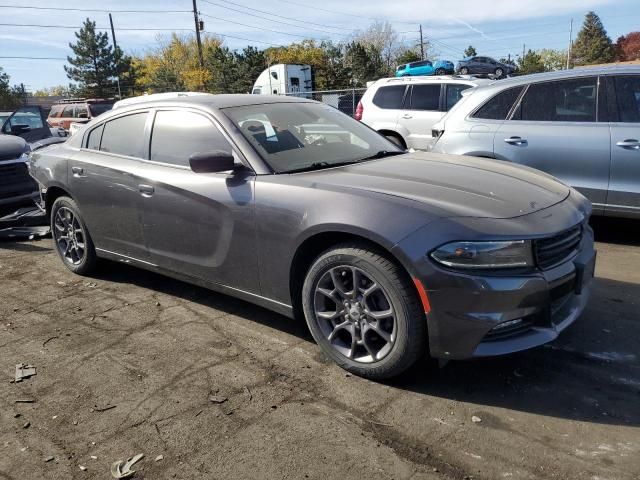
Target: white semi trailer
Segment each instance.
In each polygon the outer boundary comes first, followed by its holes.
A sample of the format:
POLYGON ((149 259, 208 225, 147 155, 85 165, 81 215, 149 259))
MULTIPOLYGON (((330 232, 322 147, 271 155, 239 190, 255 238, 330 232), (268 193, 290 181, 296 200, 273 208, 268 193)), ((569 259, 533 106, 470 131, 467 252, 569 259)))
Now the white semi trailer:
POLYGON ((303 94, 313 90, 312 70, 310 65, 296 64, 277 64, 269 67, 261 73, 256 81, 252 90, 252 94, 265 95, 303 94))

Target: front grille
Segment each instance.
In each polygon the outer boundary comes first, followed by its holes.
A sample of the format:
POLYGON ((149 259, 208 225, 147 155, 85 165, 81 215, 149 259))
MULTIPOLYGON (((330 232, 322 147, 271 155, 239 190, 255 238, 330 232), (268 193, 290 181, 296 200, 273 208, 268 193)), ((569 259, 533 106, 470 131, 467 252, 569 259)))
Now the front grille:
POLYGON ((564 261, 572 256, 576 253, 582 238, 582 225, 577 226, 551 237, 540 239, 534 241, 534 252, 537 265, 542 269, 548 269, 564 261))
POLYGON ((37 189, 35 182, 29 175, 26 163, 21 162, 4 165, 0 162, 0 197, 7 198, 19 195, 27 194, 37 189))

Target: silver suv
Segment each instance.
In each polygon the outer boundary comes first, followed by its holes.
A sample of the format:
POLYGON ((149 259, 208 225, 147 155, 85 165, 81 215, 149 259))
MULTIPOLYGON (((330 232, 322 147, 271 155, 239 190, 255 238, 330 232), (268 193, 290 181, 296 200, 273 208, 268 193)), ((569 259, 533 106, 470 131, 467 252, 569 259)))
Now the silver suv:
POLYGON ((411 77, 387 78, 376 81, 366 91, 356 109, 355 117, 403 148, 428 149, 433 141, 432 134, 432 125, 437 122, 460 100, 463 91, 481 84, 490 83, 489 80, 470 77, 446 76, 437 76, 433 77, 411 77))
POLYGON ((589 68, 525 76, 501 81, 472 90, 439 122, 433 127, 436 140, 430 151, 494 158, 522 164, 545 171, 577 189, 592 201, 595 213, 602 215, 640 217, 640 66, 589 68))

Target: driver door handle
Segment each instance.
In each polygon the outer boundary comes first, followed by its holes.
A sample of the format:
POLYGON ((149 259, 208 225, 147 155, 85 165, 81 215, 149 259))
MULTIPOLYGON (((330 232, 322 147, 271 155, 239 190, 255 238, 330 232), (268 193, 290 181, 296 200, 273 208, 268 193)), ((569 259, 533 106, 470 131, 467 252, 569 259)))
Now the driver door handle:
POLYGON ((413 117, 413 116, 409 114, 405 114, 401 117, 404 119, 412 119, 413 117))
POLYGON ((622 148, 628 149, 639 150, 640 150, 640 141, 639 141, 635 139, 625 139, 627 140, 617 142, 616 145, 622 148))
POLYGON ((512 145, 527 145, 528 141, 518 136, 511 136, 513 137, 505 138, 504 141, 505 142, 512 145))
POLYGON ((82 167, 79 167, 75 166, 71 168, 73 176, 76 177, 83 177, 84 175, 84 171, 82 167))

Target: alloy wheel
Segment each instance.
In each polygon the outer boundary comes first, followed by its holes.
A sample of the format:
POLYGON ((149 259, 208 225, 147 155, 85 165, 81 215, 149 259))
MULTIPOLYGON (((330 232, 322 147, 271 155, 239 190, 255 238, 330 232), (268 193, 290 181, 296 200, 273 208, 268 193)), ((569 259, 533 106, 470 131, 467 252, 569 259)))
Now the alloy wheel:
POLYGON ((397 332, 396 313, 383 287, 370 274, 359 268, 349 265, 345 265, 332 268, 325 272, 316 286, 314 296, 314 306, 316 322, 322 333, 332 347, 348 359, 360 363, 374 363, 384 358, 392 349, 396 340, 397 332))
POLYGON ((56 212, 54 220, 53 236, 58 250, 65 261, 73 265, 78 265, 82 262, 86 255, 86 236, 77 216, 72 210, 66 207, 60 207, 56 212))

